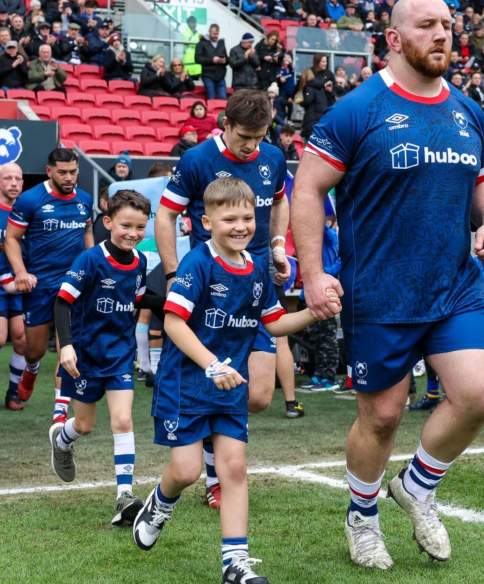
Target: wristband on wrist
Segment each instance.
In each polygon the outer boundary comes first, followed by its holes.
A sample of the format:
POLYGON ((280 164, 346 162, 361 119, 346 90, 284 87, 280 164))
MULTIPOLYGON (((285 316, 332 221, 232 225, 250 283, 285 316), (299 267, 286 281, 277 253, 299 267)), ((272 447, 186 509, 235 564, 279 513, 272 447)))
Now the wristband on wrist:
POLYGON ((286 240, 286 239, 284 236, 280 235, 275 235, 271 240, 271 246, 274 242, 278 241, 282 241, 283 245, 285 244, 286 240))
POLYGON ((172 271, 165 274, 166 280, 168 280, 176 276, 176 271, 172 271))

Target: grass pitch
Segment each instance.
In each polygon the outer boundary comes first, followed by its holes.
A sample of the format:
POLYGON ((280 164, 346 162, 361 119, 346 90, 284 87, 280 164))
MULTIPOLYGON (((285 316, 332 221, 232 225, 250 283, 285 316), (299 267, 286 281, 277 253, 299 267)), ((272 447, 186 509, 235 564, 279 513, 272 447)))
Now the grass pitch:
MULTIPOLYGON (((107 487, 49 493, 0 495, 0 584, 49 584, 56 582, 79 584, 152 584, 218 584, 221 579, 219 555, 220 534, 217 514, 201 504, 204 489, 202 481, 186 492, 157 545, 149 552, 140 551, 132 542, 130 529, 111 528, 115 487, 107 487)), ((377 573, 357 568, 350 563, 342 528, 347 500, 345 490, 305 481, 295 470, 292 479, 261 473, 250 477, 250 556, 264 559, 261 571, 274 584, 376 583, 484 583, 484 558, 482 552, 484 523, 466 523, 456 518, 445 517, 453 545, 453 559, 445 564, 431 562, 419 552, 411 537, 411 528, 406 516, 390 501, 380 502, 382 524, 395 565, 390 573, 377 573)), ((335 400, 332 394, 300 395, 306 407, 306 417, 290 421, 284 417, 282 396, 279 390, 269 411, 250 417, 249 463, 252 468, 273 465, 300 465, 323 460, 342 460, 344 456, 344 438, 355 414, 355 401, 335 400)), ((42 364, 41 377, 28 407, 22 412, 0 411, 2 446, 0 453, 0 489, 61 485, 50 469, 50 450, 47 435, 53 396, 51 375, 54 367, 54 357, 49 354, 42 364)), ((115 480, 112 462, 112 440, 105 403, 100 403, 96 432, 76 444, 77 478, 74 484, 115 480)), ((136 393, 134 414, 137 445, 136 477, 152 479, 134 488, 141 498, 148 494, 167 457, 167 452, 152 443, 152 422, 150 416, 151 391, 139 385, 136 393)), ((482 513, 484 509, 484 454, 463 457, 451 471, 439 491, 439 500, 444 503, 482 513)), ((414 452, 425 414, 406 414, 397 439, 397 453, 414 452)), ((309 469, 313 475, 338 480, 344 478, 344 467, 309 469)), ((6 378, 9 349, 0 354, 0 369, 6 378)), ((388 478, 397 471, 402 463, 389 463, 388 478)), ((483 432, 473 446, 484 446, 483 432)))

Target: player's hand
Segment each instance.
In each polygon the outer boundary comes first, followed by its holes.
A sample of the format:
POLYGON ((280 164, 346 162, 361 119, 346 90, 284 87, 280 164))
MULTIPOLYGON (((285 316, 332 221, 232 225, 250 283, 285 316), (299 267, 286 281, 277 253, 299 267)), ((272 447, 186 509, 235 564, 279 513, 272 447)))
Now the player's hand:
POLYGON ((29 273, 25 271, 26 272, 20 272, 16 274, 15 281, 15 287, 18 292, 30 292, 37 284, 37 279, 34 275, 29 273))
POLYGON ((61 348, 60 355, 60 363, 67 372, 71 377, 76 378, 80 377, 80 373, 77 367, 77 356, 75 351, 72 345, 66 345, 61 348))
POLYGON ((318 320, 332 318, 341 311, 341 306, 339 299, 344 293, 339 280, 328 274, 322 273, 304 281, 304 292, 306 304, 314 318, 318 320), (338 300, 334 300, 337 296, 338 300))
POLYGON ((247 382, 236 370, 226 365, 219 371, 224 375, 218 375, 212 378, 212 380, 218 389, 223 390, 228 390, 233 389, 242 384, 247 382))
POLYGON ((277 246, 272 249, 273 261, 274 266, 276 270, 274 277, 275 284, 279 286, 283 285, 289 279, 291 272, 291 267, 286 255, 284 247, 277 246))
POLYGON ((484 261, 484 225, 480 227, 476 230, 474 249, 476 254, 479 259, 484 261))

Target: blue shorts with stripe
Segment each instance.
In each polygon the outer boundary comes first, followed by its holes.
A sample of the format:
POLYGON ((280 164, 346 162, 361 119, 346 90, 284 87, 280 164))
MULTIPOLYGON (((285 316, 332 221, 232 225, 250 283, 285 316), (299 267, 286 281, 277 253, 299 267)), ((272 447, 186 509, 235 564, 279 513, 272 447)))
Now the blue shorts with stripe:
POLYGON ((24 300, 25 322, 25 326, 32 327, 52 322, 54 319, 54 305, 59 289, 60 288, 52 288, 42 289, 34 288, 32 291, 23 295, 24 300))
POLYGON ((258 329, 256 337, 254 343, 252 347, 252 351, 258 351, 275 354, 276 352, 276 339, 270 335, 264 326, 260 322, 258 329))
POLYGON ((7 318, 7 319, 23 314, 23 294, 10 294, 0 289, 0 317, 7 318))
POLYGON ((455 314, 435 322, 412 324, 384 324, 362 323, 344 329, 344 337, 347 355, 347 361, 350 366, 354 389, 364 392, 375 392, 390 388, 403 379, 411 370, 418 360, 425 356, 468 349, 484 349, 484 308, 455 314))
POLYGON ((99 401, 104 395, 106 391, 119 390, 134 390, 134 371, 132 370, 123 374, 104 377, 91 377, 82 375, 82 371, 80 377, 75 379, 71 377, 63 367, 59 367, 59 374, 62 380, 61 391, 62 396, 71 398, 84 403, 93 403, 99 401))

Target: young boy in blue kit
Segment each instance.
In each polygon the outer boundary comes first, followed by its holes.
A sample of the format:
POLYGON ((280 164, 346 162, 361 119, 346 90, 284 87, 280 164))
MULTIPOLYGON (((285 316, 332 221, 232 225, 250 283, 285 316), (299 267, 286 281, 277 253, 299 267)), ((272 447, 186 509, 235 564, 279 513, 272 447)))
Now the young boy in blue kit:
MULTIPOLYGON (((176 503, 183 489, 198 480, 202 469, 202 444, 204 438, 211 436, 214 443, 216 468, 222 487, 221 511, 223 584, 268 584, 267 578, 259 576, 253 571, 254 560, 249 558, 247 536, 248 510, 248 490, 246 468, 246 453, 248 413, 247 396, 248 359, 260 320, 272 336, 283 336, 301 329, 315 321, 308 310, 287 315, 279 303, 267 270, 245 250, 255 231, 255 201, 253 193, 246 183, 236 178, 222 178, 210 183, 204 194, 205 214, 202 219, 204 228, 211 232, 211 239, 199 245, 185 256, 179 267, 165 304, 165 329, 168 335, 156 377, 152 411, 155 421, 155 443, 171 446, 171 458, 163 473, 162 481, 151 492, 133 524, 133 539, 142 550, 149 550, 155 544, 166 521, 170 519, 176 503)), ((335 314, 340 311, 340 300, 334 295, 332 304, 335 314)))

